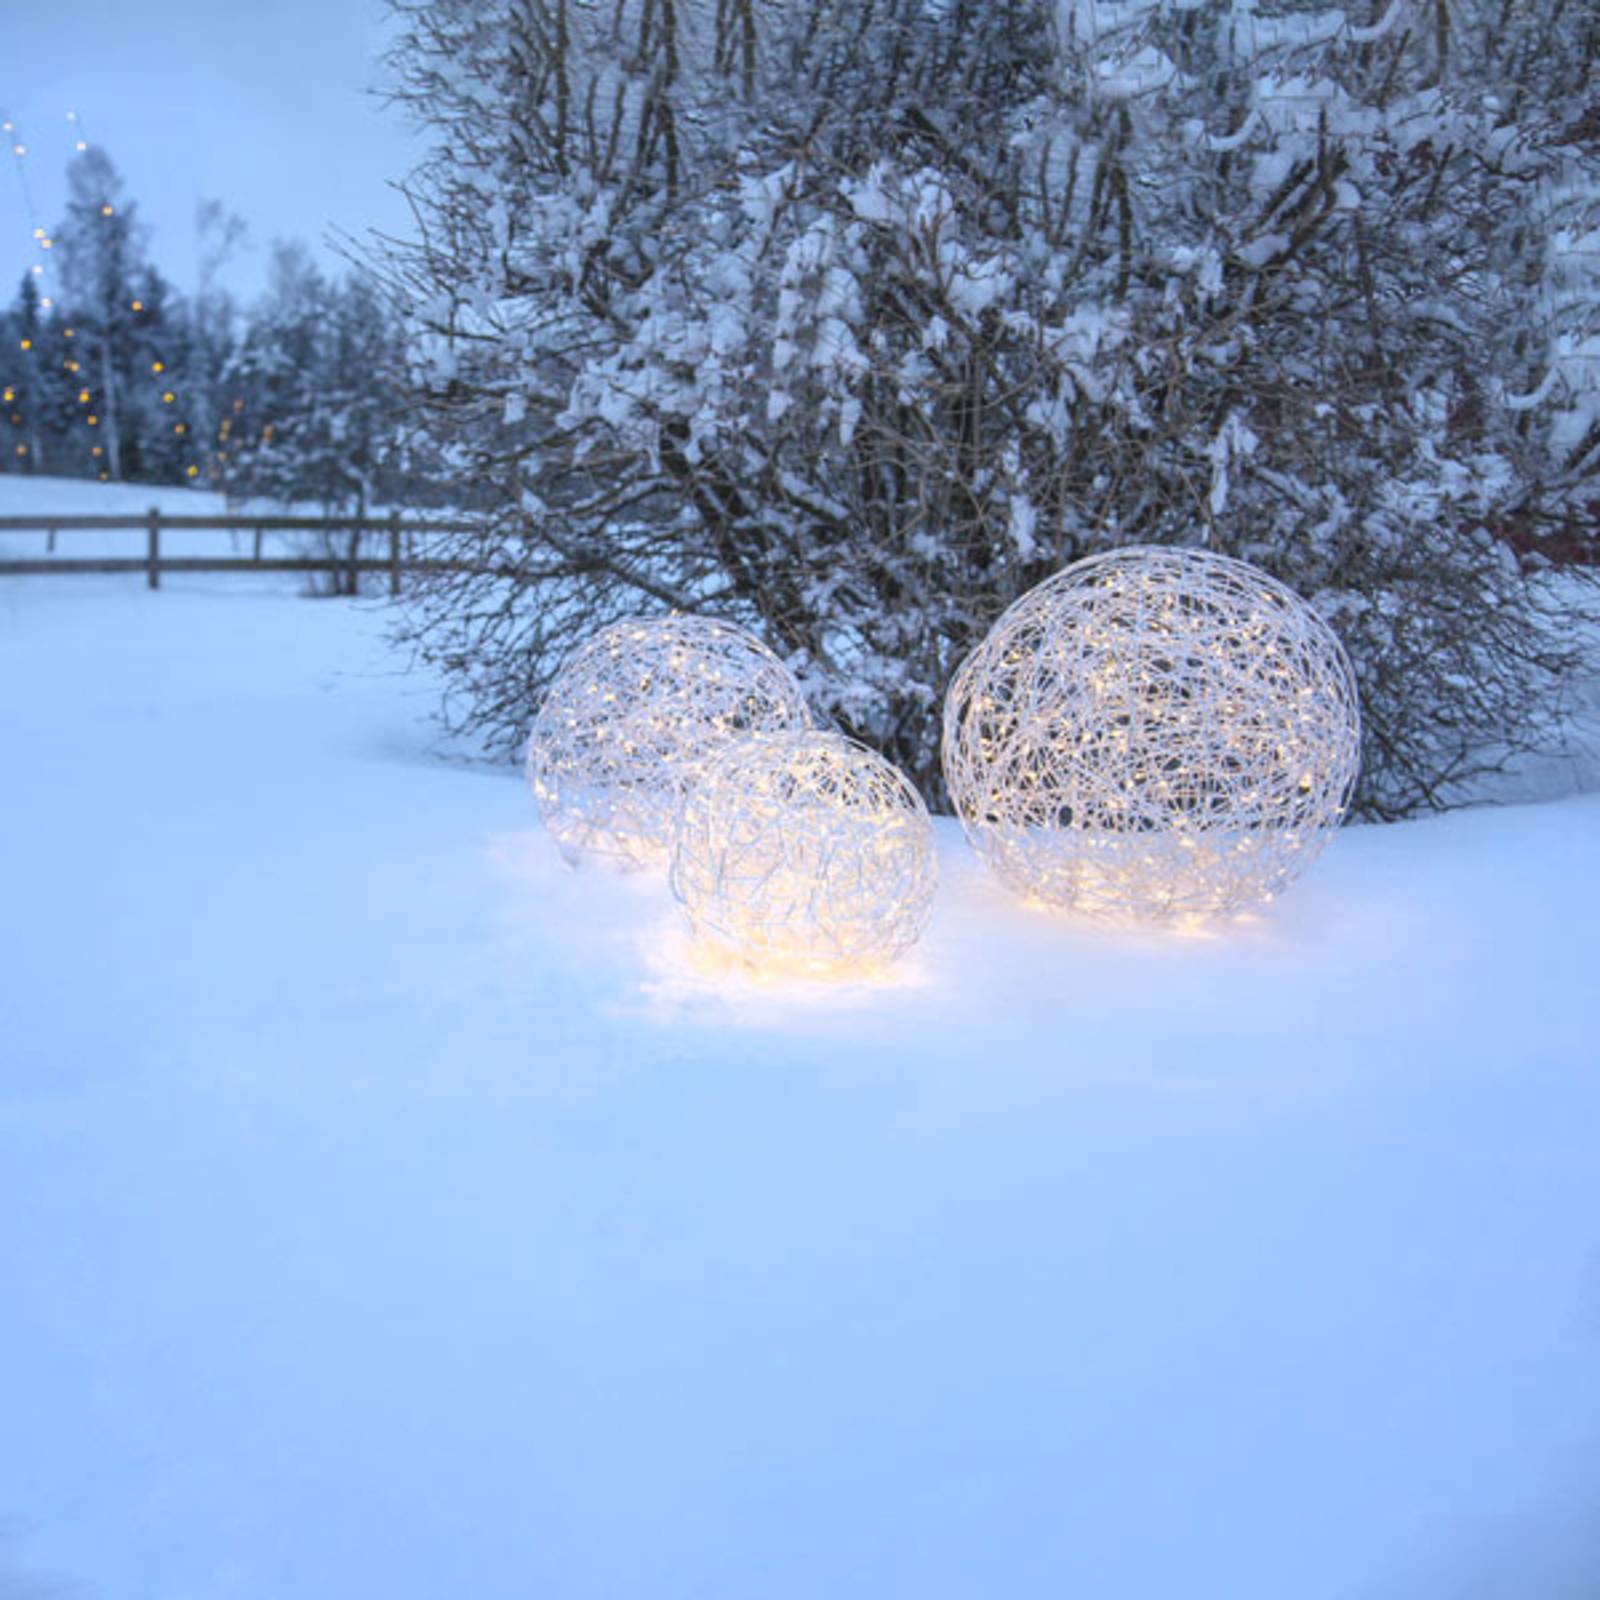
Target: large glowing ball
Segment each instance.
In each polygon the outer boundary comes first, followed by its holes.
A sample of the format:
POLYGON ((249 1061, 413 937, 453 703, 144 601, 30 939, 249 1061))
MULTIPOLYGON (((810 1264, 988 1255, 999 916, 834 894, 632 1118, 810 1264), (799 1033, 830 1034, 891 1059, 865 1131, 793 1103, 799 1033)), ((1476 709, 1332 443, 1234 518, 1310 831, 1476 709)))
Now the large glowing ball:
POLYGON ((1334 633, 1296 593, 1247 563, 1197 550, 1136 546, 1077 562, 1019 598, 960 667, 946 697, 942 755, 950 795, 971 843, 1002 880, 1026 897, 1111 916, 1173 920, 1224 915, 1270 899, 1313 861, 1344 816, 1359 767, 1358 693, 1348 659, 1334 633))
POLYGON ((875 753, 838 734, 816 731, 752 739, 728 748, 686 798, 675 839, 669 883, 700 940, 759 968, 836 977, 886 964, 912 946, 927 925, 937 881, 932 827, 922 798, 900 771, 875 753))
POLYGON ((675 614, 624 621, 602 629, 563 663, 540 707, 529 738, 526 771, 542 818, 569 862, 590 854, 634 867, 665 858, 681 798, 728 741, 752 733, 808 728, 809 717, 799 685, 778 658, 752 635, 731 624, 695 616, 675 614))

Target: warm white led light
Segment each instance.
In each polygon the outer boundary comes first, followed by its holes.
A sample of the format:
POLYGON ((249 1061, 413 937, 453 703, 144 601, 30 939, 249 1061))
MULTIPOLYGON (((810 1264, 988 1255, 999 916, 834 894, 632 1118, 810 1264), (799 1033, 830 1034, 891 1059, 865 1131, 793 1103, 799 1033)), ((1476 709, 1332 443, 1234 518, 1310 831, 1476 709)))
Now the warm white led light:
POLYGON ((834 976, 877 967, 899 956, 921 935, 930 914, 938 874, 931 825, 922 798, 898 770, 874 752, 838 734, 816 731, 755 737, 729 746, 684 799, 669 879, 697 937, 758 967, 834 976))
POLYGON ((1093 913, 1165 919, 1226 914, 1271 898, 1314 859, 1345 814, 1359 763, 1358 696, 1351 667, 1334 633, 1296 593, 1247 563, 1201 551, 1135 546, 1075 563, 1019 599, 962 665, 945 699, 943 763, 951 798, 972 844, 999 877, 1023 895, 1093 913))
POLYGON ((661 859, 670 846, 672 827, 683 795, 730 739, 743 734, 805 728, 810 721, 798 683, 774 654, 746 631, 718 620, 678 614, 623 621, 601 630, 563 664, 539 710, 528 742, 527 775, 542 817, 569 862, 593 854, 630 867, 661 859))

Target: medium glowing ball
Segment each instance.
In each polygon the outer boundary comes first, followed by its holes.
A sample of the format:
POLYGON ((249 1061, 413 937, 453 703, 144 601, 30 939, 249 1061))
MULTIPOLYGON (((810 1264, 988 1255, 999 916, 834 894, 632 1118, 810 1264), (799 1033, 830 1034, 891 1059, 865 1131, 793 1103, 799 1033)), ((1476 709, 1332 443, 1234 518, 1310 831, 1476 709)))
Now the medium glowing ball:
POLYGON ((746 631, 722 621, 678 614, 619 622, 601 630, 564 662, 539 709, 528 742, 526 773, 542 818, 569 862, 593 855, 626 866, 640 866, 665 857, 680 802, 713 757, 731 740, 753 733, 806 728, 810 721, 799 684, 773 653, 746 631))
POLYGON ((942 756, 950 796, 972 845, 1002 880, 1026 897, 1115 917, 1173 920, 1228 914, 1271 899, 1315 858, 1344 816, 1357 775, 1360 737, 1357 689, 1348 660, 1334 633, 1295 592, 1247 563, 1198 550, 1136 546, 1077 562, 1018 599, 956 673, 945 703, 942 756))
POLYGON ((882 757, 839 734, 811 732, 750 739, 726 750, 684 800, 670 871, 671 887, 699 939, 757 967, 835 976, 888 963, 912 946, 927 925, 937 881, 933 834, 925 803, 906 778, 882 757))

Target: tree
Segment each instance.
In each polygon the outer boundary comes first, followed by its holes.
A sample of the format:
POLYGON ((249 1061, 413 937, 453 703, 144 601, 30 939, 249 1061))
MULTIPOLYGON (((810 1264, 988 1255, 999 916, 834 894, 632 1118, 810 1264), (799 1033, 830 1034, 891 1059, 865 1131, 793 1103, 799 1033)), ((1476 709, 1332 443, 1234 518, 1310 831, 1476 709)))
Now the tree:
MULTIPOLYGON (((301 245, 278 246, 268 292, 249 319, 239 350, 223 375, 229 408, 220 427, 229 493, 320 505, 325 511, 365 518, 376 504, 409 489, 410 467, 392 383, 396 338, 392 317, 371 284, 358 274, 332 283, 315 267, 301 245)), ((323 552, 353 559, 359 554, 359 534, 349 533, 343 550, 323 552)))
POLYGON ((84 425, 82 363, 78 358, 77 329, 41 295, 34 275, 24 274, 13 307, 0 316, 0 418, 4 419, 0 469, 55 475, 91 475, 99 469, 93 450, 94 433, 84 425))
POLYGON ((104 469, 113 480, 137 474, 142 443, 135 385, 143 348, 139 283, 147 269, 135 205, 123 199, 123 182, 109 155, 97 146, 75 157, 68 167, 67 214, 53 235, 63 298, 76 335, 74 355, 84 399, 83 425, 97 429, 95 439, 103 451, 104 469))
POLYGON ((40 346, 45 342, 38 293, 31 274, 23 274, 15 306, 0 319, 0 439, 0 471, 31 473, 47 470, 45 462, 46 419, 48 408, 40 346))
POLYGON ((398 408, 391 386, 395 336, 392 320, 374 287, 359 275, 329 283, 300 245, 280 245, 275 253, 272 281, 265 299, 251 315, 240 348, 223 375, 231 409, 227 428, 231 463, 228 482, 235 492, 315 502, 332 511, 348 511, 363 517, 374 502, 396 489, 403 469, 398 408))
POLYGON ((214 198, 198 203, 194 223, 195 252, 198 268, 196 289, 183 308, 188 371, 185 394, 195 452, 193 464, 212 481, 221 481, 223 463, 215 459, 218 429, 229 408, 222 387, 225 373, 236 352, 239 341, 239 309, 224 282, 225 268, 247 241, 249 231, 243 220, 214 198))
POLYGON ((396 94, 441 136, 409 184, 420 236, 387 255, 389 281, 408 309, 414 378, 435 440, 501 499, 494 556, 419 591, 409 634, 455 677, 460 719, 509 744, 566 646, 603 620, 652 605, 716 612, 755 624, 798 668, 819 706, 937 790, 936 707, 953 667, 1009 600, 1068 560, 1125 542, 1201 543, 1256 561, 1304 592, 1346 638, 1361 681, 1368 738, 1360 807, 1383 817, 1449 803, 1510 751, 1548 736, 1578 659, 1569 596, 1513 557, 1574 524, 1600 451, 1595 274, 1581 244, 1600 222, 1593 10, 1542 0, 1515 9, 1485 0, 1365 8, 1028 0, 535 0, 401 0, 396 94))

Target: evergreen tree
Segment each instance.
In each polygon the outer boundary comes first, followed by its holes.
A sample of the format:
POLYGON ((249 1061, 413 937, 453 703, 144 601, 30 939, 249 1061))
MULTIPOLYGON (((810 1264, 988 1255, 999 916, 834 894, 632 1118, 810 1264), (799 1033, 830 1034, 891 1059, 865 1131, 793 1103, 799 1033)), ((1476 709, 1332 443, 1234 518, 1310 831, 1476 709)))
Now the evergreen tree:
POLYGON ((14 305, 0 317, 0 433, 6 442, 0 450, 0 469, 66 476, 93 474, 92 436, 82 423, 83 409, 76 399, 81 386, 75 332, 58 307, 46 309, 33 276, 25 273, 14 305))
POLYGON ((123 200, 123 182, 108 154, 97 146, 75 157, 68 169, 67 214, 55 233, 55 259, 60 272, 65 309, 76 331, 75 350, 82 390, 86 393, 84 423, 97 429, 96 441, 104 451, 104 469, 113 480, 138 474, 143 445, 140 426, 145 423, 135 390, 142 347, 142 302, 138 288, 145 271, 142 237, 133 203, 123 200))
POLYGON ((332 337, 330 287, 302 244, 280 243, 274 247, 268 289, 247 320, 241 344, 224 373, 223 386, 229 406, 218 428, 219 451, 226 459, 225 479, 230 493, 284 501, 316 501, 328 509, 342 509, 337 488, 328 482, 318 420, 332 337))
POLYGON ((0 440, 0 471, 30 473, 47 471, 44 419, 46 404, 42 386, 39 347, 43 344, 37 290, 30 274, 23 274, 16 303, 0 320, 0 440))

